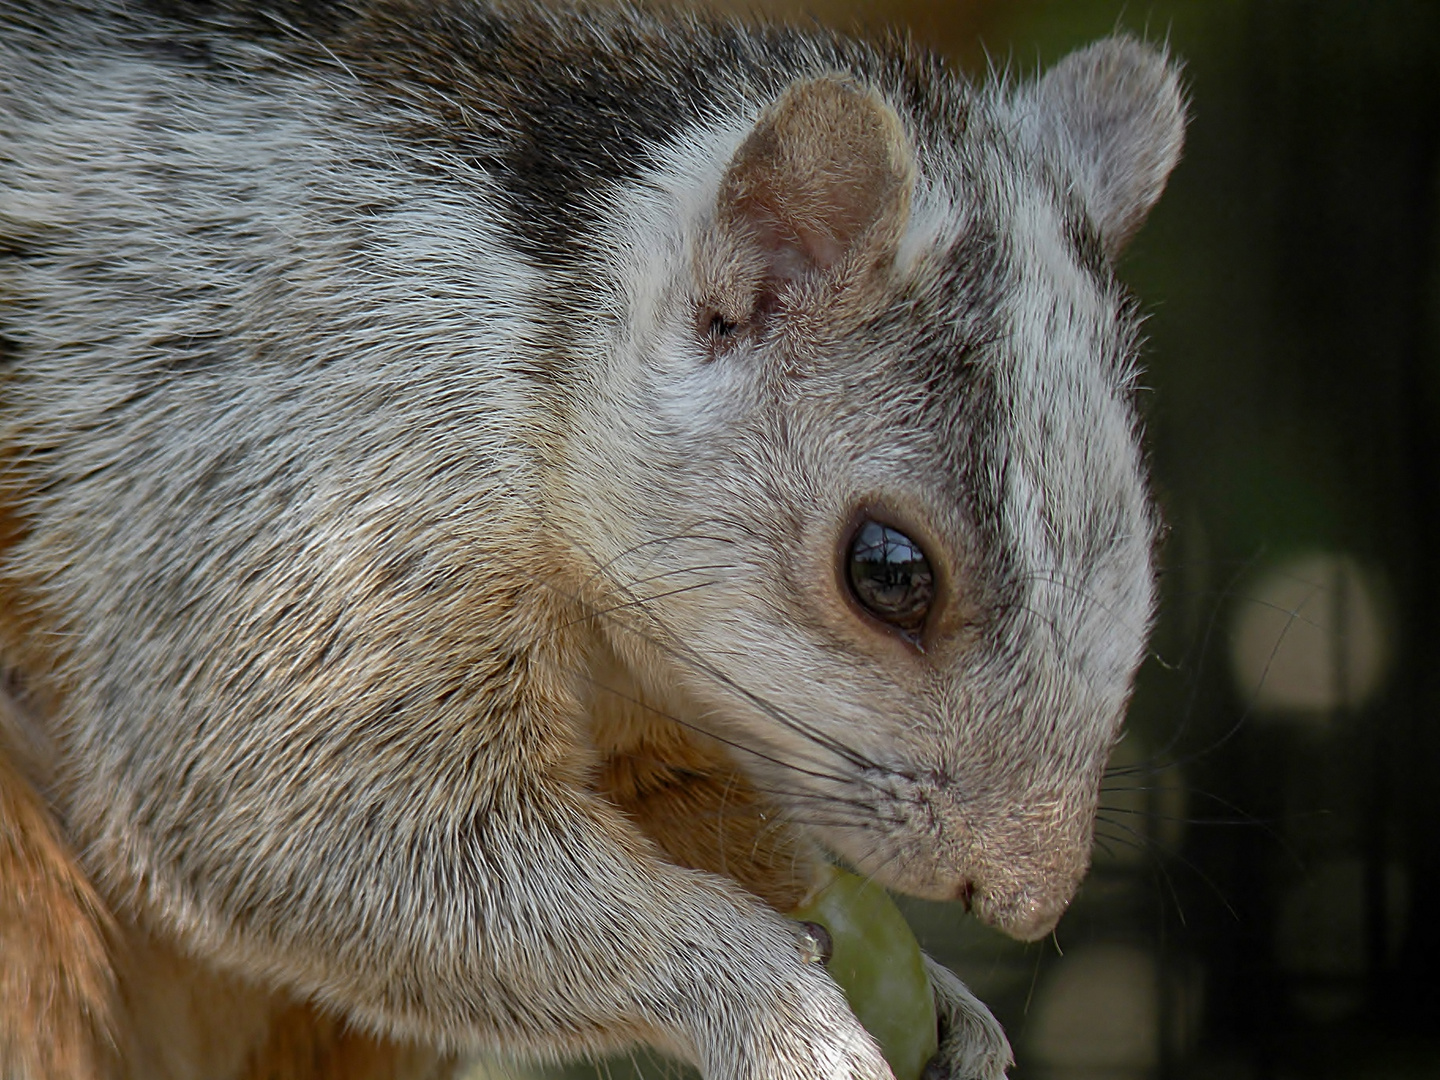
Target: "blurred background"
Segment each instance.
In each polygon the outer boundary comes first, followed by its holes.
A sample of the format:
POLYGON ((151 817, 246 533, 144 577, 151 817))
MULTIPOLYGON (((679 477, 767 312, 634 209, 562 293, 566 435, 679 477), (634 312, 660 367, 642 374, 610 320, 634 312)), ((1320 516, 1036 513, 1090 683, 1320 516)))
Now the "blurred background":
POLYGON ((807 13, 846 29, 901 24, 975 74, 991 61, 1028 73, 1119 27, 1168 44, 1184 62, 1193 110, 1185 161, 1120 268, 1150 314, 1143 401, 1155 485, 1170 531, 1162 552, 1162 616, 1109 781, 1092 875, 1053 939, 1026 946, 1003 939, 950 905, 906 905, 921 943, 959 972, 1004 1021, 1018 1052, 1018 1080, 1141 1080, 1145 1078, 1400 1078, 1440 1076, 1440 536, 1440 8, 1430 0, 1187 0, 964 0, 818 1, 770 6, 771 13, 807 13))

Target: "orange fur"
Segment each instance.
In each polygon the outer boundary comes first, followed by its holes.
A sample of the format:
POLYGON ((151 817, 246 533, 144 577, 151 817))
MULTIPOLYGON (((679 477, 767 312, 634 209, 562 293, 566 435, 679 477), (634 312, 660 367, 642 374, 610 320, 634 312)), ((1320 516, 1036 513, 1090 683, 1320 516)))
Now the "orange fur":
POLYGON ((591 782, 596 791, 620 808, 673 863, 726 876, 782 913, 794 909, 812 886, 817 866, 817 855, 736 765, 724 743, 686 728, 664 708, 645 699, 645 693, 626 670, 611 657, 596 656, 597 684, 607 688, 586 703, 599 762, 591 782))
POLYGON ((114 928, 110 915, 76 861, 38 793, 4 758, 0 755, 0 957, 0 1074, 8 1080, 96 1080, 109 1074, 115 1058, 114 1015, 117 988, 111 950, 114 928))
POLYGON ((0 1041, 0 1076, 7 1080, 108 1080, 152 1068, 164 1074, 178 1059, 202 1069, 219 1068, 241 1080, 440 1080, 453 1075, 457 1062, 421 1048, 390 1042, 352 1029, 308 1004, 287 1002, 206 971, 116 922, 83 872, 38 793, 4 757, 0 756, 0 1041), (127 1024, 143 1013, 149 1023, 145 1031, 128 1030, 127 1024), (239 1055, 239 1072, 227 1064, 239 1055), (263 1015, 248 1016, 257 1006, 263 1015))
POLYGON ((597 780, 599 790, 628 814, 673 862, 729 877, 779 911, 794 910, 808 891, 813 868, 811 857, 794 832, 715 745, 707 748, 672 725, 670 729, 654 728, 635 746, 604 761, 597 780))
MULTIPOLYGON (((54 647, 64 636, 42 632, 42 616, 13 579, 0 576, 0 655, 4 656, 6 681, 0 693, 0 959, 0 1075, 9 1080, 84 1080, 110 1076, 117 1061, 118 984, 113 955, 120 937, 109 909, 93 887, 36 784, 48 782, 53 765, 22 711, 53 708, 58 693, 50 678, 58 658, 54 647)), ((18 509, 22 496, 8 472, 0 505, 0 552, 8 551, 26 535, 29 526, 18 509)), ((14 454, 0 454, 0 465, 14 454)))
MULTIPOLYGON (((53 705, 56 696, 52 688, 43 685, 42 673, 53 672, 60 657, 59 647, 65 636, 51 632, 55 630, 22 582, 9 573, 0 573, 0 655, 4 660, 6 673, 13 679, 25 673, 26 698, 37 698, 46 705, 53 705)), ((8 553, 30 533, 31 525, 23 511, 26 499, 34 496, 13 466, 26 452, 19 440, 0 446, 0 553, 8 553)))
MULTIPOLYGON (((55 677, 63 635, 47 631, 45 615, 19 581, 0 575, 0 648, 8 684, 0 688, 0 1080, 146 1080, 175 1072, 234 1076, 238 1080, 440 1080, 454 1074, 455 1060, 358 1032, 313 1007, 210 971, 116 918, 94 887, 37 787, 49 782, 55 765, 49 747, 31 742, 37 733, 27 714, 53 712, 61 695, 55 677)), ((5 485, 0 507, 0 553, 19 542, 28 530, 13 483, 5 485)))
POLYGON ((423 1049, 385 1041, 351 1029, 336 1019, 319 1013, 314 1007, 302 1004, 283 1009, 273 1018, 268 1039, 248 1063, 242 1080, 379 1080, 402 1076, 410 1080, 441 1080, 454 1074, 456 1062, 423 1049))

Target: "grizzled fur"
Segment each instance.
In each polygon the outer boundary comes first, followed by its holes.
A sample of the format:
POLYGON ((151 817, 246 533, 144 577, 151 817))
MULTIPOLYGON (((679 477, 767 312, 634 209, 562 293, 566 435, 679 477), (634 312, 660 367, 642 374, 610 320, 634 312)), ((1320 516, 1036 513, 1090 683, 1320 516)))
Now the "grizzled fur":
MULTIPOLYGON (((976 88, 914 49, 606 8, 558 11, 461 1, 0 3, 0 662, 0 955, 0 1072, 9 1077, 438 1075, 479 1047, 554 1057, 648 1041, 697 1063, 708 1078, 884 1078, 888 1069, 823 969, 804 960, 785 920, 825 849, 901 891, 967 901, 981 918, 1026 939, 1049 932, 1085 872, 1098 785, 1150 622, 1152 524, 1130 403, 1137 319, 1109 264, 1152 205, 1180 151, 1184 108, 1166 57, 1123 37, 1075 54, 1038 82, 976 88), (864 611, 845 583, 849 537, 872 517, 924 547, 937 592, 922 632, 908 637, 864 611)), ((1009 1052, 991 1017, 950 974, 931 967, 944 1035, 938 1068, 952 1077, 998 1077, 1009 1052)))

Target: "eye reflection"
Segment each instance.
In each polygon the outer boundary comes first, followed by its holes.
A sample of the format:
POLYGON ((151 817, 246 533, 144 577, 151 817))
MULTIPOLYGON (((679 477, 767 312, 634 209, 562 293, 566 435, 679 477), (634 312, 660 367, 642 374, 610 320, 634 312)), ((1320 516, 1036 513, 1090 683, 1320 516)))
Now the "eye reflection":
POLYGON ((927 558, 918 544, 899 530, 871 519, 865 522, 856 533, 848 554, 847 579, 856 600, 872 615, 914 636, 923 626, 933 600, 934 576, 927 558))

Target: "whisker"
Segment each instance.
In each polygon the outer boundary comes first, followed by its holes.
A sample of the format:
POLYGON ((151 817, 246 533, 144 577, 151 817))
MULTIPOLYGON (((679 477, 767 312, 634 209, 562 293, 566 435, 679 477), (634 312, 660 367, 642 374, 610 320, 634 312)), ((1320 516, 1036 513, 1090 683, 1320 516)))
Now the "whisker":
MULTIPOLYGON (((1177 815, 1167 815, 1141 809, 1111 806, 1102 806, 1097 813, 1097 819, 1103 819, 1109 814, 1122 814, 1140 817, 1149 820, 1198 825, 1238 826, 1253 827, 1256 822, 1232 818, 1200 818, 1177 815)), ((1147 789, 1127 789, 1138 791, 1147 789)))
POLYGON ((1114 858, 1116 853, 1114 849, 1110 846, 1109 838, 1102 835, 1097 831, 1094 835, 1093 842, 1100 847, 1107 857, 1114 858))
POLYGON ((732 563, 689 565, 675 568, 643 577, 630 579, 629 585, 633 586, 646 584, 680 575, 712 571, 735 570, 740 564, 732 563))
POLYGON ((580 617, 561 624, 562 629, 584 622, 600 619, 624 610, 640 607, 658 600, 682 594, 711 586, 719 582, 711 580, 678 587, 674 589, 651 595, 633 598, 606 608, 591 609, 580 617))
POLYGON ((843 795, 829 795, 816 792, 776 790, 752 785, 753 790, 770 797, 788 801, 795 800, 808 800, 818 803, 830 805, 847 806, 861 810, 874 815, 879 809, 877 804, 843 795))
MULTIPOLYGON (((707 541, 724 544, 736 543, 733 538, 702 533, 680 533, 675 535, 647 539, 621 551, 608 560, 601 562, 586 551, 595 567, 582 583, 582 587, 602 576, 608 575, 615 565, 647 548, 687 541, 707 541)), ((710 518, 694 522, 698 525, 710 522, 719 523, 722 519, 710 518)))
POLYGON ((786 822, 791 825, 798 825, 804 827, 824 829, 842 829, 854 832, 879 831, 874 823, 855 817, 825 817, 817 815, 791 815, 786 817, 786 822))
POLYGON ((1113 623, 1139 640, 1149 637, 1149 626, 1138 627, 1120 615, 1111 605, 1104 603, 1082 582, 1071 581, 1071 577, 1076 577, 1057 567, 1048 567, 1031 570, 1016 576, 1015 581, 1021 585, 1039 581, 1066 589, 1088 602, 1110 617, 1113 623))
MULTIPOLYGON (((1252 814, 1230 801, 1212 792, 1197 789, 1187 792, 1188 797, 1206 798, 1237 814, 1237 819, 1199 819, 1169 818, 1199 824, 1211 824, 1215 825, 1238 824, 1259 828, 1281 848, 1294 862, 1297 867, 1304 868, 1304 861, 1295 845, 1276 829, 1278 822, 1265 819, 1252 814)), ((1102 792, 1117 791, 1140 791, 1165 790, 1162 788, 1145 787, 1111 788, 1102 786, 1102 792)), ((1295 820, 1294 815, 1287 815, 1286 820, 1295 820)), ((1119 810, 1120 808, 1108 807, 1101 810, 1119 810)))
MULTIPOLYGON (((1167 743, 1153 757, 1157 760, 1168 760, 1174 757, 1174 750, 1184 736, 1191 719, 1195 715, 1203 682, 1206 658, 1212 655, 1211 644, 1220 621, 1221 605, 1216 603, 1212 608, 1198 647, 1198 658, 1187 699, 1181 714, 1181 720, 1167 743)), ((1257 551, 1255 555, 1241 563, 1234 575, 1226 582, 1223 593, 1232 594, 1240 580, 1252 573, 1262 554, 1257 551)), ((1222 742, 1229 739, 1228 734, 1222 742)))
POLYGON ((732 678, 687 650, 683 651, 677 648, 670 653, 709 677, 736 696, 744 700, 790 730, 846 761, 861 772, 852 779, 879 788, 878 784, 866 774, 870 771, 879 771, 879 767, 863 754, 790 715, 787 711, 735 682, 732 678))
POLYGON ((1137 838, 1137 847, 1151 846, 1165 855, 1182 863, 1193 872, 1206 884, 1229 913, 1239 922, 1240 917, 1215 881, 1195 862, 1156 838, 1121 822, 1111 820, 1106 823, 1115 828, 1121 829, 1137 838))
MULTIPOLYGON (((876 786, 867 773, 879 769, 875 763, 854 749, 795 717, 787 711, 737 683, 710 663, 703 660, 691 650, 676 644, 674 635, 667 632, 664 639, 647 633, 620 619, 615 624, 627 632, 635 634, 681 663, 706 676, 735 696, 747 702, 780 724, 860 771, 848 780, 876 786)), ((639 610, 655 625, 665 629, 658 616, 646 606, 655 600, 715 584, 712 580, 643 598, 635 597, 606 609, 590 611, 567 625, 613 614, 623 610, 639 610)), ((776 759, 731 742, 726 743, 781 765, 776 759)), ((611 577, 611 582, 623 596, 629 589, 611 577)), ((585 605, 578 596, 566 596, 572 602, 585 605)))
POLYGON ((1182 927, 1188 926, 1183 903, 1172 876, 1162 861, 1157 860, 1154 864, 1155 869, 1167 890, 1175 907, 1176 913, 1182 927))
POLYGON ((600 691, 610 694, 681 726, 711 738, 731 748, 754 756, 782 768, 788 769, 813 778, 846 785, 850 779, 839 775, 810 769, 774 757, 725 737, 706 730, 695 724, 662 710, 646 701, 605 684, 583 671, 570 671, 572 675, 585 681, 600 691))

